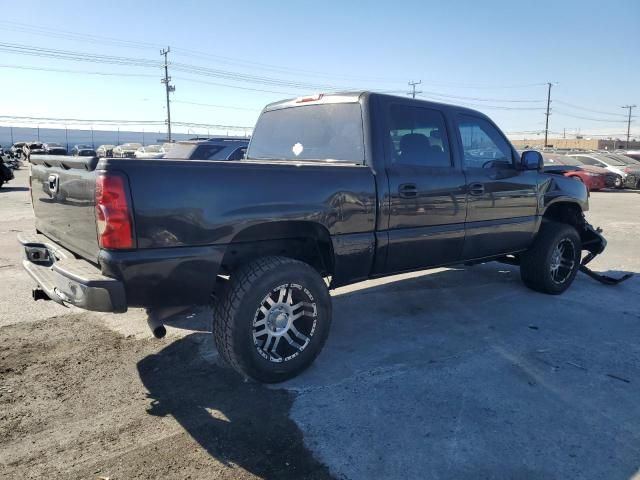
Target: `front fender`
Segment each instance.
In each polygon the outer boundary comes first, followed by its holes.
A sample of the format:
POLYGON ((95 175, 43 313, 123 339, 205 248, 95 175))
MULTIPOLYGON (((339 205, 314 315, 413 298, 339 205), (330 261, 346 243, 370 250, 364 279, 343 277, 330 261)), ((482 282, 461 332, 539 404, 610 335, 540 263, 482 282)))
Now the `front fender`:
POLYGON ((589 207, 588 200, 588 192, 586 186, 581 182, 563 176, 547 174, 543 174, 540 182, 539 211, 542 216, 550 206, 561 202, 577 204, 583 212, 588 211, 589 207))

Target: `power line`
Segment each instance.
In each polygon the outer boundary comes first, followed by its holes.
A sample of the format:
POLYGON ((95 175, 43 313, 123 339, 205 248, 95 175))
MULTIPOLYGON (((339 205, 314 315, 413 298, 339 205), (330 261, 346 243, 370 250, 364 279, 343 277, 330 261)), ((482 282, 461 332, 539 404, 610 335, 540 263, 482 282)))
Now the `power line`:
POLYGON ((433 92, 423 92, 428 95, 441 97, 446 98, 458 99, 465 100, 494 102, 515 103, 541 103, 541 100, 508 99, 485 98, 477 97, 473 97, 463 96, 444 94, 433 92))
POLYGON ((106 76, 136 77, 147 78, 156 78, 157 75, 136 73, 129 73, 89 71, 72 70, 46 67, 35 67, 18 65, 4 64, 0 64, 0 68, 25 70, 54 72, 59 73, 84 74, 106 76))
MULTIPOLYGON (((0 21, 0 25, 7 29, 32 34, 67 40, 79 41, 85 43, 116 46, 125 48, 152 49, 161 48, 160 44, 136 41, 129 41, 115 38, 84 33, 80 33, 30 25, 17 22, 0 21)), ((220 63, 225 63, 238 66, 255 68, 282 73, 298 72, 305 75, 317 77, 322 76, 336 78, 328 75, 324 72, 280 66, 213 54, 190 49, 174 48, 174 52, 186 57, 215 60, 220 63)), ((379 79, 369 77, 365 79, 398 84, 399 80, 385 79, 379 79)), ((357 77, 342 76, 342 78, 352 80, 363 80, 363 78, 357 77)))
MULTIPOLYGON (((0 115, 0 123, 5 123, 14 122, 19 123, 64 124, 70 124, 90 126, 93 125, 110 125, 114 126, 119 125, 164 125, 166 122, 153 120, 133 120, 111 119, 88 119, 72 118, 50 117, 16 116, 8 115, 0 115)), ((248 130, 254 128, 245 126, 212 124, 182 121, 173 121, 171 125, 198 127, 206 127, 223 129, 248 130)))
POLYGON ((572 108, 581 110, 593 113, 597 113, 605 115, 615 116, 619 117, 621 116, 625 116, 624 114, 614 113, 601 111, 599 110, 595 110, 587 108, 559 100, 555 100, 556 103, 564 105, 572 108))
POLYGON ((580 116, 565 112, 566 111, 558 110, 557 109, 553 111, 559 115, 574 118, 583 120, 600 122, 615 123, 626 123, 626 120, 621 120, 605 119, 589 117, 580 116))
POLYGON ((196 102, 188 101, 177 100, 173 100, 172 103, 178 103, 197 106, 206 107, 227 109, 248 111, 257 112, 261 111, 261 108, 251 108, 232 106, 226 105, 212 104, 196 102))
MULTIPOLYGON (((499 110, 527 111, 536 110, 544 110, 544 107, 516 107, 493 105, 482 104, 478 104, 467 102, 456 102, 456 104, 465 107, 482 109, 499 110)), ((418 95, 428 100, 436 102, 443 102, 443 99, 433 98, 423 95, 418 95)))

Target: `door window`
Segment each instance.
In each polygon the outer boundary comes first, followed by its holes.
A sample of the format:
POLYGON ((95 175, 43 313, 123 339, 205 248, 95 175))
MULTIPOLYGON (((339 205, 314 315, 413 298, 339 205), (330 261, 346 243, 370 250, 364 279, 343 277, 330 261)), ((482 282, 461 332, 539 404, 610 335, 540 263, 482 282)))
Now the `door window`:
POLYGON ((392 160, 395 164, 412 165, 431 167, 452 167, 451 157, 443 114, 436 110, 405 105, 392 105, 390 110, 389 127, 392 160))
POLYGON ((247 147, 241 147, 237 149, 229 156, 228 160, 240 160, 244 159, 246 151, 247 151, 247 147))
POLYGON ((578 160, 583 163, 587 165, 601 167, 601 168, 605 168, 608 166, 599 161, 590 157, 582 156, 577 156, 578 160))
POLYGON ((461 139, 464 157, 464 164, 465 168, 514 168, 512 149, 506 140, 492 124, 481 118, 461 114, 458 126, 461 139))
POLYGON ((194 152, 190 159, 195 160, 214 160, 218 159, 217 154, 225 147, 217 145, 208 145, 200 145, 194 152))

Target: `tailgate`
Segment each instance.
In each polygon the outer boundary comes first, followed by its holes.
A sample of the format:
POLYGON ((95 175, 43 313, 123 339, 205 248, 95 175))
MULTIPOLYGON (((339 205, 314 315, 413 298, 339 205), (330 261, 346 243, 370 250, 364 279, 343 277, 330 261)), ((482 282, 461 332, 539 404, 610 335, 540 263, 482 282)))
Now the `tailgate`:
POLYGON ((33 155, 31 159, 32 200, 36 219, 36 229, 62 246, 88 260, 97 262, 99 251, 95 217, 95 169, 99 159, 95 157, 85 157, 33 155))

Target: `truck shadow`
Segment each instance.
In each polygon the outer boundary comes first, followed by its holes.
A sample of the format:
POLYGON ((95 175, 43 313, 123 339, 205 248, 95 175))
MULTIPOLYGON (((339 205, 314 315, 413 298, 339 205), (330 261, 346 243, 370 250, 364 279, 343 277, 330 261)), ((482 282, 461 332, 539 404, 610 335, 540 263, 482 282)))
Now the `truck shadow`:
MULTIPOLYGON (((314 397, 322 398, 323 415, 343 413, 328 393, 336 384, 368 381, 371 375, 381 380, 412 370, 422 376, 445 359, 476 351, 480 352, 495 349, 488 336, 513 335, 519 339, 548 325, 536 309, 542 298, 556 303, 553 308, 561 308, 557 298, 530 292, 520 282, 517 268, 493 263, 476 267, 444 270, 388 282, 371 287, 366 284, 339 290, 333 294, 334 310, 333 329, 324 351, 313 366, 298 378, 274 388, 243 381, 236 373, 219 362, 210 333, 194 333, 172 343, 157 354, 145 358, 137 364, 140 377, 153 401, 147 413, 158 416, 171 415, 211 456, 230 466, 235 465, 263 478, 332 478, 328 468, 315 459, 304 443, 303 434, 292 417, 300 423, 300 414, 293 411, 294 400, 301 398, 303 404, 314 397), (509 306, 504 314, 489 316, 497 303, 509 306)), ((608 295, 616 295, 610 287, 604 287, 583 276, 577 283, 578 297, 605 290, 608 295)), ((401 425, 407 418, 389 418, 385 421, 403 430, 429 426, 429 413, 422 420, 413 418, 410 424, 401 425)), ((443 382, 431 395, 446 398, 455 391, 454 382, 443 382)), ((362 454, 355 446, 352 453, 347 437, 341 455, 353 454, 355 459, 362 454)), ((442 440, 434 438, 419 448, 437 451, 442 440)), ((396 392, 393 397, 411 397, 415 386, 407 385, 407 391, 396 392)), ((381 408, 392 399, 383 396, 375 400, 381 408)), ((194 326, 202 327, 202 314, 192 318, 194 326)), ((343 434, 354 436, 347 419, 343 434)), ((638 283, 633 280, 633 286, 620 289, 638 291, 638 283)), ((306 431, 317 419, 302 422, 306 431)), ((321 430, 322 436, 335 437, 335 432, 321 430)), ((457 408, 458 397, 449 402, 452 408, 457 408)))
POLYGON ((313 458, 311 454, 304 446, 302 433, 288 415, 294 398, 285 390, 272 390, 251 382, 244 382, 234 371, 202 357, 202 349, 213 348, 211 335, 207 333, 193 333, 171 344, 157 354, 146 357, 137 364, 139 375, 152 400, 147 414, 163 417, 170 415, 214 458, 231 468, 238 466, 262 478, 285 479, 296 479, 300 478, 321 479, 331 478, 327 469, 313 458))

